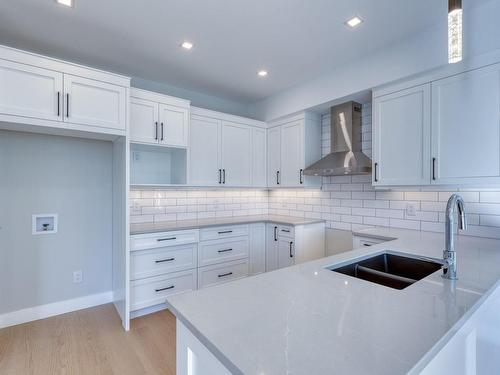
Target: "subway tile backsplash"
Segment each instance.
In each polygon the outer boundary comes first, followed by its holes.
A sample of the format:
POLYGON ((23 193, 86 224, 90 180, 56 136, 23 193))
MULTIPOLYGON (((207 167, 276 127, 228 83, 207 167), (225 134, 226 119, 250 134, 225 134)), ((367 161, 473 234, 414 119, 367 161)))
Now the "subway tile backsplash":
MULTIPOLYGON (((351 230, 375 226, 400 228, 440 232, 444 231, 444 212, 448 198, 454 191, 447 190, 409 189, 402 191, 376 191, 371 185, 371 176, 337 176, 323 178, 323 185, 321 189, 281 189, 269 190, 247 189, 196 189, 132 190, 130 202, 132 223, 266 214, 286 215, 309 218, 323 218, 327 223, 327 227, 334 229, 351 230), (408 209, 409 205, 413 206, 414 212, 408 209)), ((500 238, 500 191, 466 189, 457 191, 464 197, 468 214, 469 229, 462 234, 500 238)), ((371 158, 371 105, 363 105, 362 127, 363 151, 371 158)), ((330 119, 328 114, 322 117, 322 154, 326 155, 330 150, 330 119)))

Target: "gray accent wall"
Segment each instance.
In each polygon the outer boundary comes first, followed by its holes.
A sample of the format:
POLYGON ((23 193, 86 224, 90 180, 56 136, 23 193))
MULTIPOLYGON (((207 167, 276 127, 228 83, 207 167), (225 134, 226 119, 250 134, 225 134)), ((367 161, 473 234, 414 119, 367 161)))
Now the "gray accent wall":
POLYGON ((111 291, 112 269, 112 144, 108 142, 66 137, 39 135, 27 133, 0 131, 0 314, 30 307, 111 291), (58 213, 59 225, 58 234, 32 235, 32 214, 47 214, 58 213), (83 283, 73 284, 73 270, 83 270, 83 283))

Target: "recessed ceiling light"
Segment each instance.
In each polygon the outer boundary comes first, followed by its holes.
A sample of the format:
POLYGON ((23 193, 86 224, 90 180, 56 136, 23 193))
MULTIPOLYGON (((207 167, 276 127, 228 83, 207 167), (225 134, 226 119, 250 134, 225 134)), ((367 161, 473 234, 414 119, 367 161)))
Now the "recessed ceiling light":
POLYGON ((68 7, 73 7, 73 0, 56 0, 57 3, 68 7))
POLYGON ((257 74, 261 77, 266 77, 268 74, 269 73, 265 70, 260 70, 257 74))
POLYGON ((184 41, 181 45, 181 47, 187 50, 191 50, 193 48, 194 44, 188 41, 184 41))
POLYGON ((363 21, 360 17, 356 16, 353 17, 345 22, 346 25, 352 28, 356 27, 357 26, 363 22, 363 21))

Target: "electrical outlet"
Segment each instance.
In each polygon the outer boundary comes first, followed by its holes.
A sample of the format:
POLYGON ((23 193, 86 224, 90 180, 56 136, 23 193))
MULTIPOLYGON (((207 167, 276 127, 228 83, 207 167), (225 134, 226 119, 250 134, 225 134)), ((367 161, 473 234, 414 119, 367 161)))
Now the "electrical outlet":
POLYGON ((407 203, 406 208, 406 215, 409 216, 416 216, 416 207, 415 205, 411 203, 407 203))
POLYGON ((83 274, 82 270, 78 270, 73 272, 73 283, 81 283, 83 280, 83 274))
POLYGON ((133 151, 133 160, 138 162, 139 160, 140 162, 141 157, 139 156, 141 156, 139 152, 137 151, 133 151))

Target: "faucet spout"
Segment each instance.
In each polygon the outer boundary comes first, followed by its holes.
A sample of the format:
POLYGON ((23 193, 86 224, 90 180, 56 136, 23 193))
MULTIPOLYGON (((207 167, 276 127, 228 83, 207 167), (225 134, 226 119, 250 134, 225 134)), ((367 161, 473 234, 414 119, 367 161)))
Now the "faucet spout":
POLYGON ((459 194, 452 194, 447 203, 446 211, 445 234, 445 248, 443 252, 443 257, 446 264, 445 268, 443 270, 443 277, 448 279, 457 280, 457 273, 456 254, 454 244, 455 237, 453 232, 455 225, 455 206, 458 210, 459 225, 460 229, 465 230, 467 229, 467 221, 464 200, 459 194))

